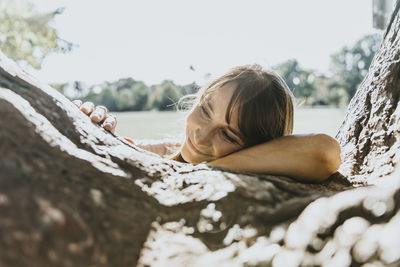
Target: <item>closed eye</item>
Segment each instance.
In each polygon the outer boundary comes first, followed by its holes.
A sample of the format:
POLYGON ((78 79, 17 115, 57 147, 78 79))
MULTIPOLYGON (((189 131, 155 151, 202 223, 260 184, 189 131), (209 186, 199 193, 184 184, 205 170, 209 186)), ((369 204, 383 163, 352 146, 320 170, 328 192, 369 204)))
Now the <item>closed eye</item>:
POLYGON ((236 140, 229 135, 224 129, 222 132, 222 133, 225 139, 229 141, 230 143, 239 144, 236 140))
POLYGON ((200 106, 200 107, 203 114, 208 118, 210 118, 210 115, 206 109, 201 103, 200 106))

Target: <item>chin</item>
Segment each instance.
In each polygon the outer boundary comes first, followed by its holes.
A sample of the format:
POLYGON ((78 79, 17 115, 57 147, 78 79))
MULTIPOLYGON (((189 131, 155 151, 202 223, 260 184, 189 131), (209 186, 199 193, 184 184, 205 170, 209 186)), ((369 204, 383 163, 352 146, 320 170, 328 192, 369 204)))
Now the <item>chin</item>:
POLYGON ((182 147, 181 151, 181 155, 184 160, 189 163, 199 163, 207 161, 210 161, 205 156, 197 154, 195 154, 191 151, 189 149, 187 146, 187 144, 186 144, 182 147))

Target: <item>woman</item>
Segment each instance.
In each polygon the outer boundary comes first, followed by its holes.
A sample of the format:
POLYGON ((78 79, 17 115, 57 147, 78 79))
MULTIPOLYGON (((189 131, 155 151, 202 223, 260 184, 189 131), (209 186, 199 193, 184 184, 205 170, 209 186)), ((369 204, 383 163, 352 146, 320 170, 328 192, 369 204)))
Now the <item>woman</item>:
MULTIPOLYGON (((337 171, 341 162, 340 157, 340 148, 336 140, 324 134, 300 135, 292 135, 293 125, 293 96, 289 88, 280 76, 273 71, 265 70, 260 66, 256 64, 236 67, 221 77, 213 81, 206 87, 199 91, 186 120, 185 140, 181 144, 171 143, 162 143, 149 145, 134 142, 138 146, 163 156, 170 150, 176 148, 176 153, 170 158, 181 162, 196 163, 205 162, 209 164, 240 171, 289 176, 302 181, 317 182, 324 180, 337 171)), ((106 109, 100 106, 96 107, 91 103, 75 102, 82 111, 89 115, 94 122, 98 123, 102 122, 105 129, 111 131, 115 131, 116 121, 114 117, 106 113, 106 109)))

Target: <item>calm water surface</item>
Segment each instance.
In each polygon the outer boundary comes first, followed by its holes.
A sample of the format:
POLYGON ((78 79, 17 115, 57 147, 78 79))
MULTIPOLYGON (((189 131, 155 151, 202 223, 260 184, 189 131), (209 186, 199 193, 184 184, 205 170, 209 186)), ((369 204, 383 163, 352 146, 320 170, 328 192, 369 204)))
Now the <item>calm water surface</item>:
MULTIPOLYGON (((178 138, 180 134, 184 132, 184 124, 185 118, 183 113, 171 111, 164 112, 154 111, 142 111, 140 112, 128 112, 114 113, 118 120, 117 128, 116 132, 121 135, 137 139, 151 139, 174 138, 178 138)), ((298 134, 315 133, 325 133, 334 137, 336 134, 344 118, 346 109, 342 108, 299 108, 295 110, 294 133, 298 134)))

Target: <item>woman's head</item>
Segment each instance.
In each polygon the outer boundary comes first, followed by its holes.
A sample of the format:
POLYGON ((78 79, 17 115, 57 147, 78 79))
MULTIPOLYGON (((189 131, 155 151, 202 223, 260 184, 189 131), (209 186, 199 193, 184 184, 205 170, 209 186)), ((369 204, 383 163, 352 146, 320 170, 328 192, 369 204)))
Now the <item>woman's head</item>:
POLYGON ((182 158, 188 162, 195 163, 213 160, 241 149, 268 141, 292 133, 293 127, 293 96, 285 82, 274 71, 264 70, 260 65, 246 65, 233 68, 229 72, 213 81, 206 87, 199 91, 197 99, 186 121, 186 139, 181 151, 182 158))

